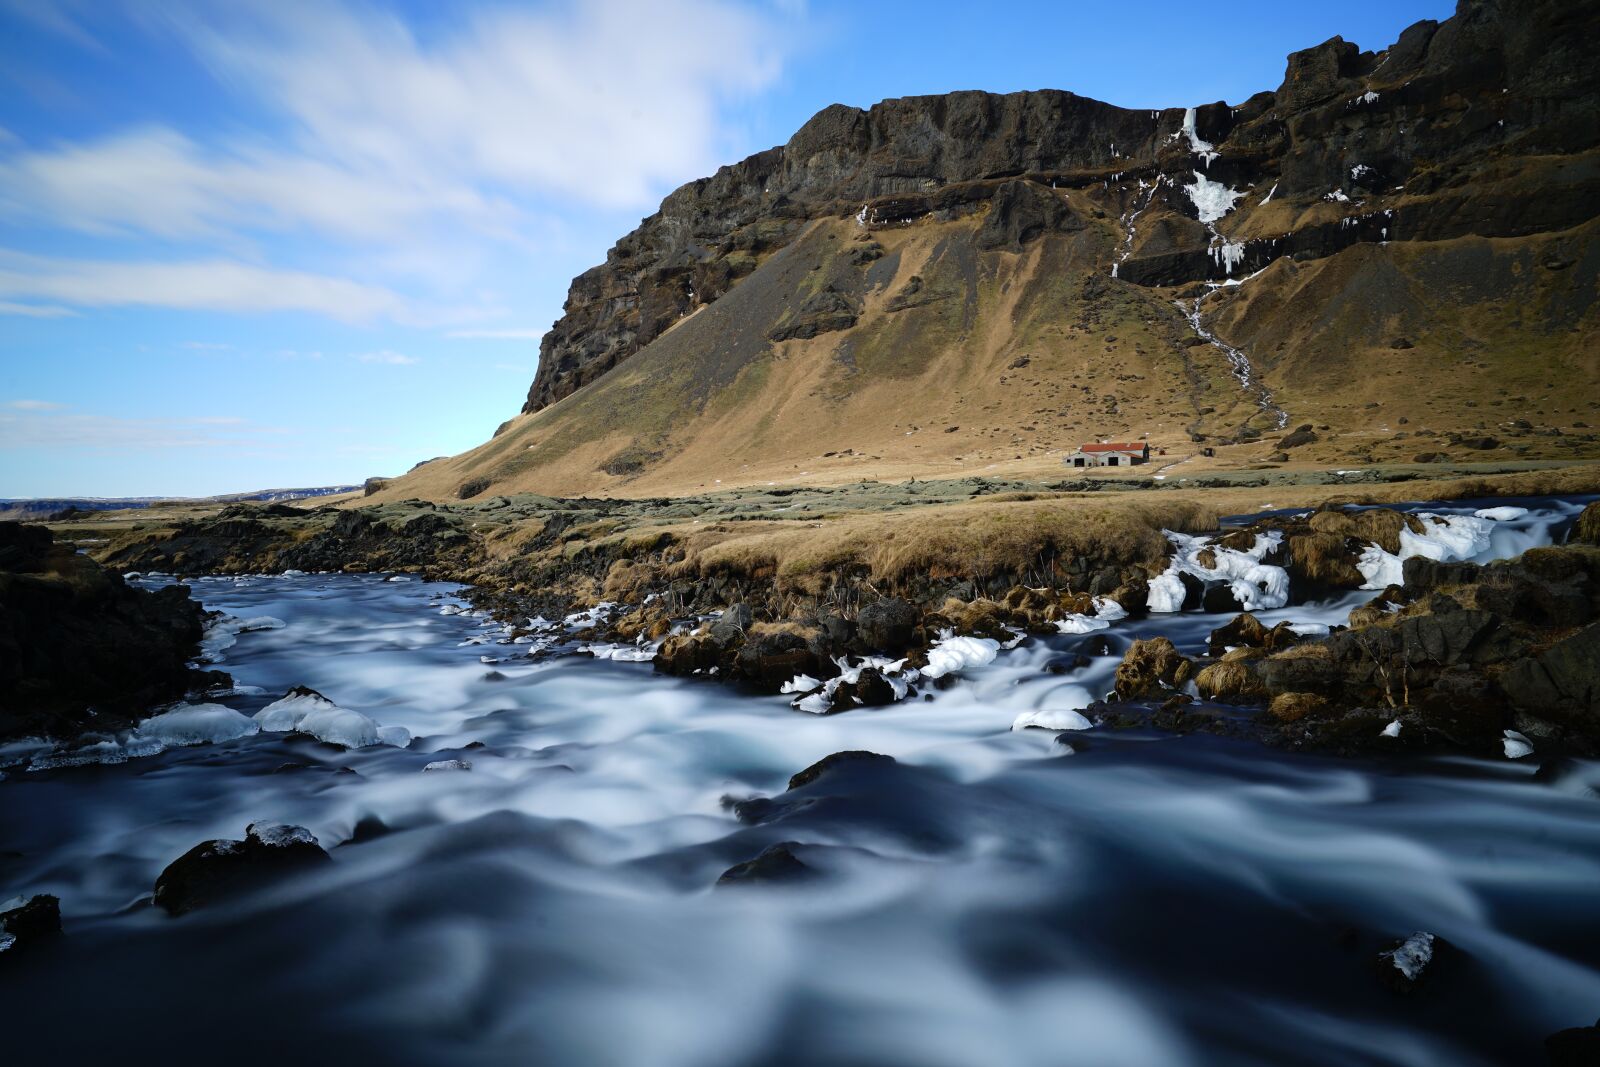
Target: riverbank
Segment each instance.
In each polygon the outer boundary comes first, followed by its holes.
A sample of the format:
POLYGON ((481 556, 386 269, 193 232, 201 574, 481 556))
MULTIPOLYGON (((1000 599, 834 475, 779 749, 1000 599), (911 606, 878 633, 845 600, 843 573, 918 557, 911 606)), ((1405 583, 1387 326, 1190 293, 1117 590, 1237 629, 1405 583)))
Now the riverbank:
MULTIPOLYGON (((1127 615, 1197 607, 1235 613, 1401 582, 1405 554, 1440 557, 1456 550, 1447 526, 1437 539, 1421 518, 1371 506, 1402 498, 1454 500, 1583 493, 1600 490, 1600 467, 1592 466, 1367 486, 1332 495, 1324 487, 1230 488, 1086 491, 974 480, 718 494, 671 500, 558 499, 526 496, 455 505, 412 502, 353 508, 236 507, 175 522, 72 524, 63 529, 116 569, 169 573, 396 572, 470 584, 474 600, 506 624, 508 639, 547 646, 573 640, 618 657, 649 659, 664 673, 713 677, 772 692, 787 686, 814 712, 897 702, 911 694, 908 671, 931 683, 930 658, 948 637, 1005 645, 1024 634, 1092 633, 1127 615), (1219 529, 1220 515, 1267 511, 1253 524, 1219 529), (1361 560, 1375 547, 1386 557, 1365 570, 1361 560)), ((1407 684, 1338 686, 1320 703, 1303 698, 1329 680, 1294 682, 1278 658, 1310 658, 1324 635, 1264 638, 1236 619, 1234 629, 1253 636, 1218 645, 1214 659, 1156 672, 1154 683, 1117 692, 1119 700, 1277 702, 1272 739, 1355 750, 1341 721, 1413 706, 1407 684)), ((1514 722, 1507 697, 1488 678, 1576 633, 1591 609, 1548 618, 1516 605, 1492 616, 1507 623, 1508 644, 1474 677, 1477 695, 1505 713, 1484 716, 1477 731, 1415 729, 1407 737, 1488 750, 1514 722)), ((1383 655, 1338 646, 1334 661, 1359 660, 1345 675, 1392 671, 1427 696, 1441 671, 1460 681, 1461 647, 1424 666, 1412 641, 1390 648, 1375 629, 1357 647, 1384 644, 1383 655)), ((1528 596, 1589 604, 1592 564, 1582 555, 1515 574, 1528 596)), ((1362 627, 1419 626, 1454 603, 1453 586, 1436 597, 1383 593, 1386 610, 1362 627)), ((1556 727, 1525 722, 1547 744, 1587 752, 1600 738, 1585 712, 1556 727)), ((1485 542, 1450 559, 1498 558, 1485 542)), ((1190 711, 1184 727, 1206 723, 1190 711)))

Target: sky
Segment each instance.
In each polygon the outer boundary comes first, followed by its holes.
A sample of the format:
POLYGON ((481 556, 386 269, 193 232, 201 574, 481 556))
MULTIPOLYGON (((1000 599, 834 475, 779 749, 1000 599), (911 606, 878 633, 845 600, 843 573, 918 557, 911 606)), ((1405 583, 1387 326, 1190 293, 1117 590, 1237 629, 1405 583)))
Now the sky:
POLYGON ((1453 3, 1391 0, 1323 5, 1235 0, 1224 8, 1180 2, 854 3, 843 0, 575 0, 447 3, 418 0, 0 0, 0 497, 183 495, 354 483, 478 445, 519 409, 537 365, 539 338, 559 316, 570 279, 593 265, 674 187, 785 140, 812 114, 834 102, 866 107, 887 97, 954 91, 1058 88, 1138 109, 1237 101, 1281 83, 1286 54, 1338 35, 1377 51, 1417 19, 1449 17, 1453 3))

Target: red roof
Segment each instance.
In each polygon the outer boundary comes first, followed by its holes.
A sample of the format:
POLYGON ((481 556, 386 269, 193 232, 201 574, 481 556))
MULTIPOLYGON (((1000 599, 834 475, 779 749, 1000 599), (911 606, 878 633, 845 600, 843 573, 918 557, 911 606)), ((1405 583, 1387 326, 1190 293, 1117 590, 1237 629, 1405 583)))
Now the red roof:
POLYGON ((1142 452, 1147 446, 1145 442, 1131 443, 1111 443, 1090 443, 1082 445, 1080 450, 1087 453, 1124 452, 1142 452))

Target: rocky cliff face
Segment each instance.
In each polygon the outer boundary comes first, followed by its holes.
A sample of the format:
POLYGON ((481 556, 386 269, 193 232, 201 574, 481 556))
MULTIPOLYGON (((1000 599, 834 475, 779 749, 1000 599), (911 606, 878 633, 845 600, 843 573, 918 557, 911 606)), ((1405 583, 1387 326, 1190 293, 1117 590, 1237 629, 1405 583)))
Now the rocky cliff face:
POLYGON ((1563 0, 1464 0, 1453 19, 1412 25, 1391 48, 1372 54, 1338 38, 1290 56, 1284 83, 1241 104, 1133 111, 1054 90, 1000 96, 977 91, 885 101, 865 111, 835 104, 811 119, 790 141, 676 190, 598 266, 573 281, 563 316, 542 342, 540 368, 523 411, 538 412, 612 370, 692 312, 724 296, 816 220, 855 216, 867 230, 1002 208, 989 236, 997 246, 1017 246, 1053 229, 1081 224, 1050 193, 1085 192, 1117 220, 1122 240, 1101 265, 1121 282, 1147 287, 1241 278, 1282 258, 1325 258, 1355 244, 1521 236, 1566 230, 1594 217, 1600 204, 1600 68, 1588 53, 1600 33, 1600 6, 1563 0))

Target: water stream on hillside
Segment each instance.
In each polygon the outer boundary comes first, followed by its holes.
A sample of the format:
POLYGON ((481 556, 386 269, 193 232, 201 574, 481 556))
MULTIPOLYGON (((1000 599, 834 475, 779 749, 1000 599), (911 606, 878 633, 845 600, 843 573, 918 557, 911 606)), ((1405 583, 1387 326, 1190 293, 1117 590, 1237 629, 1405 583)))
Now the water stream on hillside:
MULTIPOLYGON (((1600 764, 1537 776, 1540 762, 1445 757, 1339 761, 1208 736, 1093 730, 1072 733, 1072 755, 1052 731, 1009 729, 1019 712, 1083 706, 1106 691, 1120 654, 1134 638, 1163 632, 1190 653, 1227 617, 1192 613, 1121 622, 1097 634, 1031 640, 925 699, 827 717, 794 712, 787 701, 584 655, 518 660, 518 646, 477 643, 498 628, 465 611, 456 586, 371 577, 313 575, 193 580, 200 601, 240 617, 273 616, 283 628, 241 634, 221 665, 248 691, 222 702, 251 714, 299 683, 416 737, 409 745, 342 749, 279 733, 175 749, 115 764, 8 770, 0 786, 0 891, 60 895, 67 936, 0 974, 7 1062, 144 1062, 158 1056, 254 1063, 793 1065, 1493 1064, 1537 1062, 1543 1035, 1600 1016, 1600 764), (204 838, 239 836, 256 820, 308 826, 336 862, 239 901, 172 920, 145 901, 161 868, 204 838), (888 753, 899 765, 829 778, 782 818, 750 827, 731 815, 726 800, 781 794, 790 775, 834 751, 888 753), (1413 995, 1390 992, 1374 973, 1377 948, 1425 929, 1453 946, 1413 995), (796 886, 713 888, 720 872, 783 840, 821 877, 796 886), (1110 646, 1087 666, 1052 672, 1096 639, 1110 646), (471 770, 422 770, 457 757, 471 770)), ((1575 509, 1550 503, 1496 530, 1492 556, 1536 544, 1575 509)), ((1369 593, 1257 613, 1266 622, 1338 623, 1369 593)))

